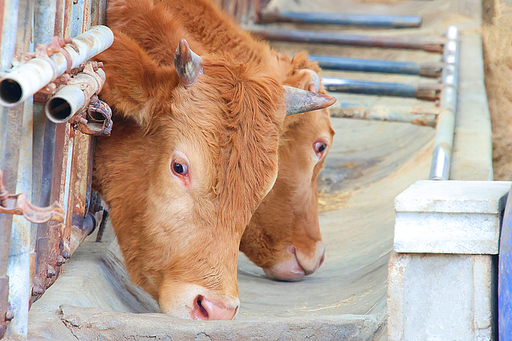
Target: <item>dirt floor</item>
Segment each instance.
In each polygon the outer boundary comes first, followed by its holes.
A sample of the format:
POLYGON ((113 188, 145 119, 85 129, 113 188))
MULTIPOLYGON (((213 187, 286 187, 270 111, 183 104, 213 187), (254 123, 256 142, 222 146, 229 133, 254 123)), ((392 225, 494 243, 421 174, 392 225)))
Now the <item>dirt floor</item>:
POLYGON ((506 4, 503 0, 483 1, 483 12, 482 33, 484 52, 485 74, 485 82, 492 125, 493 137, 493 164, 495 180, 512 180, 512 53, 512 3, 506 4))

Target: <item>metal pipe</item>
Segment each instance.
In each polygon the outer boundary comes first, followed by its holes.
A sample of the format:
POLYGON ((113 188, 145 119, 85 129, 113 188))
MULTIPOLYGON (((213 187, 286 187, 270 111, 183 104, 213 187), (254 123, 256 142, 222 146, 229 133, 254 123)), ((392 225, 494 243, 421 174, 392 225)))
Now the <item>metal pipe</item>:
POLYGON ((378 27, 401 28, 409 28, 420 27, 422 23, 422 18, 418 16, 404 16, 382 15, 369 15, 333 13, 309 13, 303 12, 281 11, 275 10, 273 11, 263 11, 259 13, 259 24, 283 22, 289 22, 303 24, 339 25, 350 26, 378 27))
POLYGON ((71 81, 67 85, 63 87, 46 103, 45 112, 48 119, 55 123, 65 123, 77 113, 82 111, 88 104, 93 94, 99 92, 106 79, 106 75, 102 69, 96 69, 100 79, 86 73, 80 73, 73 77, 71 81))
POLYGON ((437 62, 418 63, 414 62, 403 62, 380 60, 354 59, 329 56, 315 55, 310 55, 309 59, 317 62, 322 69, 350 71, 383 73, 416 75, 434 78, 440 77, 445 64, 437 62))
POLYGON ((417 125, 435 127, 437 118, 439 112, 438 108, 434 107, 429 108, 422 106, 396 106, 372 105, 352 103, 340 103, 329 108, 330 117, 343 118, 350 118, 372 120, 411 123, 417 125))
POLYGON ((437 129, 430 173, 430 180, 448 180, 450 176, 450 168, 455 126, 455 122, 457 110, 457 92, 458 80, 459 52, 460 46, 458 38, 458 32, 456 26, 450 26, 447 30, 446 37, 451 40, 446 44, 443 54, 444 61, 449 64, 443 72, 442 80, 444 88, 441 94, 441 108, 443 109, 438 119, 437 129))
POLYGON ((74 38, 73 39, 73 45, 69 44, 62 48, 70 55, 69 65, 64 53, 58 52, 49 58, 34 58, 19 67, 12 70, 7 76, 0 80, 0 104, 6 106, 12 106, 23 101, 45 86, 53 80, 63 74, 68 68, 72 69, 77 67, 94 56, 110 47, 113 42, 114 37, 112 32, 108 27, 99 25, 92 28, 88 31, 74 38))
POLYGON ((275 40, 289 42, 312 43, 373 47, 388 48, 415 49, 430 52, 442 53, 444 44, 446 43, 446 39, 426 39, 406 37, 374 36, 368 36, 330 32, 321 32, 297 30, 284 30, 265 27, 262 25, 245 25, 245 29, 268 40, 275 40))
POLYGON ((325 77, 321 79, 327 91, 335 92, 351 93, 384 96, 391 96, 416 98, 426 100, 435 100, 439 98, 439 94, 441 90, 439 84, 421 84, 415 85, 411 84, 397 83, 375 82, 343 79, 337 78, 325 77))

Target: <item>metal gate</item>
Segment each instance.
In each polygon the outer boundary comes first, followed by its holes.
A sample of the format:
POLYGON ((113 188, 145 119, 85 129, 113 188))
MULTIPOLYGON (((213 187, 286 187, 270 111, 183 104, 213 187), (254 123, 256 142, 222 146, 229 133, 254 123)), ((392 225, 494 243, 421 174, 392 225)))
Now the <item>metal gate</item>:
MULTIPOLYGON (((97 123, 104 124, 102 117, 95 123, 89 103, 83 103, 83 117, 70 119, 68 123, 57 124, 51 121, 66 122, 70 118, 49 120, 45 114, 46 101, 67 85, 82 89, 86 102, 98 92, 79 82, 80 78, 96 78, 101 89, 101 72, 97 65, 81 64, 89 58, 110 46, 114 37, 105 26, 74 39, 51 39, 55 37, 75 38, 94 26, 105 22, 106 0, 0 0, 0 71, 1 75, 0 152, 0 221, 0 339, 4 336, 27 337, 29 307, 57 278, 62 266, 85 237, 90 234, 103 215, 101 198, 91 194, 92 159, 94 146, 93 139, 87 130, 97 123), (42 70, 51 75, 50 83, 45 81, 42 70)), ((68 104, 65 112, 75 113, 76 100, 72 95, 69 103, 60 98, 56 105, 68 104)))

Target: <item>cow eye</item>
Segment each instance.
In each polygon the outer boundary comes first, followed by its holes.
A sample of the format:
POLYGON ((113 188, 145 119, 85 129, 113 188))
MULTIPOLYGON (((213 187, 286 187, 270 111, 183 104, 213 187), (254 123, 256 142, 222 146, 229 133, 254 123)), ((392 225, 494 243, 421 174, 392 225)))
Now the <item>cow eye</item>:
POLYGON ((173 162, 172 166, 174 174, 175 173, 181 175, 187 175, 188 173, 188 168, 186 164, 181 163, 177 162, 173 162))
POLYGON ((319 161, 323 156, 325 151, 327 148, 327 144, 323 141, 316 141, 313 146, 314 148, 315 153, 319 161))
POLYGON ((172 160, 170 166, 172 173, 176 176, 183 177, 188 176, 189 172, 188 160, 184 154, 180 152, 176 152, 172 157, 172 160))

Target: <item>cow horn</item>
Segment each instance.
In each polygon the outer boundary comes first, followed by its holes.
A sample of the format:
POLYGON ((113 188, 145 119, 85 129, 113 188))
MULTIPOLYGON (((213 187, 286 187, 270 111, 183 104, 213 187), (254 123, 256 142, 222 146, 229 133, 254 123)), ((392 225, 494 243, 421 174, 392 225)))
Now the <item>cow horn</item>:
POLYGON ((292 115, 329 107, 336 102, 336 98, 332 97, 328 95, 312 92, 291 87, 287 86, 283 86, 285 89, 285 93, 286 115, 292 115))
POLYGON ((175 53, 174 58, 174 62, 175 68, 179 77, 181 81, 186 87, 190 87, 197 80, 198 76, 203 73, 203 67, 201 57, 194 53, 190 48, 186 40, 185 39, 181 39, 175 53))

